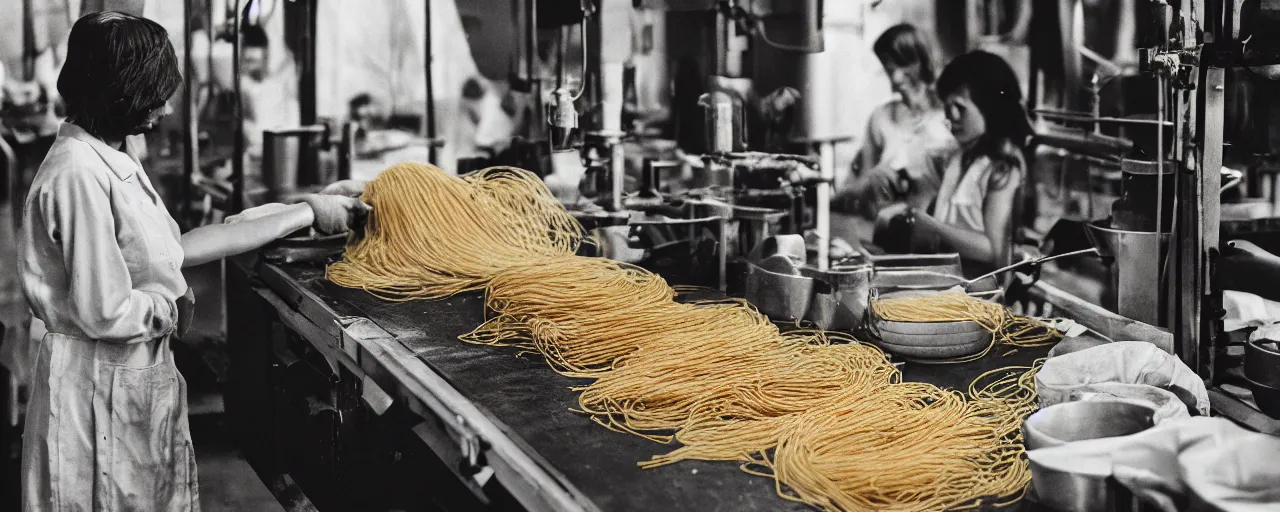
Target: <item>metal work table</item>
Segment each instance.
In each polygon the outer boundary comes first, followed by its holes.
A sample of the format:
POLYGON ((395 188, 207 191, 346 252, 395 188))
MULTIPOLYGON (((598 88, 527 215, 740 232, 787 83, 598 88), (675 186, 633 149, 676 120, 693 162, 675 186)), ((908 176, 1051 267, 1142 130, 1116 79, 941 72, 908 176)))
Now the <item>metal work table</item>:
MULTIPOLYGON (((604 428, 582 414, 569 411, 577 406, 577 394, 569 387, 584 383, 556 374, 538 355, 519 354, 517 349, 469 345, 456 338, 482 323, 483 305, 479 292, 434 301, 386 302, 358 290, 343 289, 327 281, 317 266, 254 264, 231 264, 245 277, 240 292, 229 289, 229 325, 233 329, 246 323, 237 318, 236 307, 254 308, 245 290, 271 306, 261 315, 272 316, 320 352, 336 375, 352 375, 361 381, 365 405, 379 415, 389 402, 403 404, 424 421, 413 430, 476 493, 490 473, 524 509, 537 510, 805 510, 809 508, 776 497, 773 481, 741 472, 736 464, 691 461, 644 471, 636 463, 675 448, 604 428), (440 426, 434 434, 419 430, 431 425, 440 426)), ((1048 348, 1022 349, 1003 357, 1008 350, 997 347, 985 359, 961 365, 903 365, 904 378, 964 390, 977 375, 1000 367, 1026 365, 1046 355, 1048 348)), ((234 399, 229 398, 228 412, 235 415, 234 399)))

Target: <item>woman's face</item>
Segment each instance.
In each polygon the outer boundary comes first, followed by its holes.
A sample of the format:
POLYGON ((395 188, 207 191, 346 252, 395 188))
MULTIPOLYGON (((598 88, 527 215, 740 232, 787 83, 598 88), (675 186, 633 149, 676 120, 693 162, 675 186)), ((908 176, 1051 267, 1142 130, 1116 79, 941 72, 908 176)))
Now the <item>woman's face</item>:
POLYGON ((918 63, 910 65, 904 66, 882 61, 884 69, 890 81, 892 90, 905 98, 914 97, 918 95, 925 90, 926 86, 921 78, 921 65, 918 63))
POLYGON ((153 110, 148 116, 145 122, 134 129, 130 135, 135 135, 148 133, 154 130, 161 120, 166 116, 173 112, 170 104, 167 102, 162 106, 153 110))
POLYGON ((961 88, 954 93, 947 96, 944 100, 945 111, 953 137, 963 146, 974 142, 986 132, 985 120, 981 113, 973 102, 966 88, 961 88))

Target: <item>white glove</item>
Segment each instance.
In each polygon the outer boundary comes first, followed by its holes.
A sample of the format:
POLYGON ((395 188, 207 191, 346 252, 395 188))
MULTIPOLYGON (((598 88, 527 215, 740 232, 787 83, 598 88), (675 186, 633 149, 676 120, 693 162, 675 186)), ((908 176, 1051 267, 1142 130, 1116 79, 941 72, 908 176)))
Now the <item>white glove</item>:
POLYGON ((327 186, 321 190, 320 194, 329 195, 336 195, 353 197, 357 197, 363 194, 367 182, 363 180, 348 179, 338 181, 327 186))
POLYGON ((322 234, 329 235, 341 233, 348 230, 358 214, 366 213, 372 208, 356 198, 335 195, 313 194, 302 197, 302 200, 311 206, 314 214, 314 220, 313 227, 322 234))

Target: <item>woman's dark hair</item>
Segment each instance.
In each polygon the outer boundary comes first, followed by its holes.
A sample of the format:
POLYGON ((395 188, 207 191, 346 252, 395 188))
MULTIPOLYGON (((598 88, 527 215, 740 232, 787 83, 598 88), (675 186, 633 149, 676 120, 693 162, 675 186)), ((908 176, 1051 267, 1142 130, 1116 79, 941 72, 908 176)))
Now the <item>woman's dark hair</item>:
POLYGON ((907 67, 919 64, 921 79, 927 83, 933 83, 936 77, 932 55, 929 45, 925 42, 924 38, 914 26, 905 23, 890 27, 877 38, 873 45, 873 52, 882 63, 902 67, 907 67))
POLYGON ((1020 150, 1026 149, 1029 139, 1034 133, 1022 101, 1020 83, 1010 66, 1000 57, 984 51, 975 51, 959 56, 946 66, 938 80, 937 89, 939 96, 945 98, 964 90, 982 115, 987 130, 978 142, 975 154, 987 156, 996 162, 1015 164, 1019 154, 1012 154, 1007 148, 1010 144, 1020 150))
POLYGON ((56 85, 64 101, 68 119, 95 136, 102 138, 120 138, 134 133, 138 127, 144 126, 153 112, 163 106, 183 83, 176 54, 165 29, 153 21, 117 12, 103 12, 84 15, 73 26, 69 35, 66 59, 56 85))

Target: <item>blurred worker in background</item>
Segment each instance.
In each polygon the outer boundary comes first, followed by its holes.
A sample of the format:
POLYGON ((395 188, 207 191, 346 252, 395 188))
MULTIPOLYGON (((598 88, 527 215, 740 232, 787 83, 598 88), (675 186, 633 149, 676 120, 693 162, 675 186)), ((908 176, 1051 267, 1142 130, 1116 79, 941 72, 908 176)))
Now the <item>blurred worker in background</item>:
MULTIPOLYGON (((272 49, 266 31, 258 25, 247 25, 242 28, 241 68, 242 72, 241 90, 243 95, 244 131, 246 138, 246 153, 254 160, 263 158, 262 133, 265 129, 293 127, 301 124, 297 90, 297 81, 292 58, 273 59, 272 51, 289 51, 282 46, 277 49, 272 49), (272 64, 278 60, 279 64, 272 64)), ((252 166, 257 169, 261 166, 252 166)))
POLYGON ((181 235, 137 157, 135 143, 170 111, 169 100, 182 84, 178 61, 168 33, 155 22, 118 12, 87 14, 70 31, 67 58, 57 83, 68 114, 26 197, 18 246, 20 279, 27 303, 49 331, 36 346, 23 443, 22 466, 22 510, 199 510, 195 460, 187 418, 185 381, 174 364, 168 343, 191 325, 194 297, 181 270, 254 249, 308 226, 326 234, 344 231, 352 218, 368 209, 354 198, 315 195, 296 205, 275 204, 244 212, 239 223, 204 226, 181 235))
POLYGON ((934 90, 935 72, 933 52, 921 33, 908 23, 889 27, 875 42, 872 48, 885 70, 896 98, 874 110, 870 117, 862 149, 854 163, 856 176, 837 203, 847 205, 853 201, 864 216, 871 217, 883 206, 903 199, 917 208, 927 207, 939 189, 940 177, 928 164, 928 155, 953 151, 956 143, 948 130, 942 104, 934 90))
POLYGON ((932 213, 903 202, 880 211, 881 225, 897 218, 912 226, 913 246, 958 252, 965 264, 965 274, 978 274, 1008 264, 1012 258, 1014 209, 1027 171, 1024 151, 1033 133, 1016 76, 1008 64, 998 56, 984 51, 976 51, 958 57, 946 67, 938 81, 938 93, 942 97, 951 132, 960 150, 933 162, 941 171, 942 179, 932 213))

